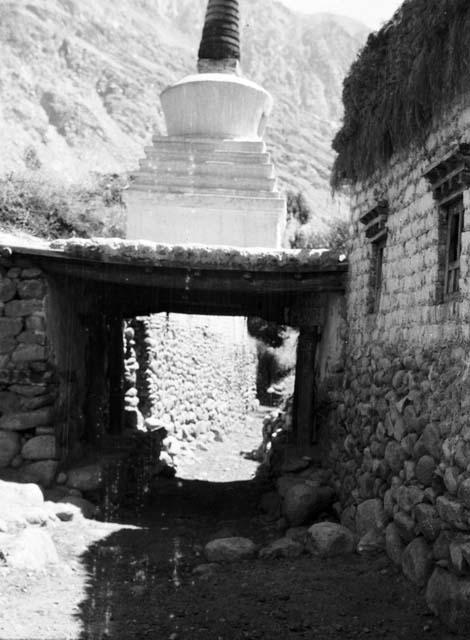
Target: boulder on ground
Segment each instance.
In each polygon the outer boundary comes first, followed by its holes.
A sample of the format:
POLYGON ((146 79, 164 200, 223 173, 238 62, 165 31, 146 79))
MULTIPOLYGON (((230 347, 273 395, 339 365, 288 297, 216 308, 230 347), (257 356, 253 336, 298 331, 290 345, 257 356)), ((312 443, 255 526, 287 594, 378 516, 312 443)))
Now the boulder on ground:
POLYGON ((429 607, 434 614, 438 616, 449 629, 455 633, 467 634, 470 627, 470 578, 460 578, 441 568, 436 568, 433 573, 428 583, 426 593, 426 600, 429 607))
POLYGON ((42 570, 50 564, 58 564, 59 558, 55 546, 49 534, 42 529, 34 528, 27 528, 17 535, 13 536, 5 536, 0 539, 0 549, 5 557, 8 566, 16 569, 20 569, 30 571, 42 570))
POLYGON ((289 523, 293 526, 299 526, 311 520, 332 505, 334 498, 334 491, 329 487, 324 487, 312 486, 306 483, 292 485, 285 494, 282 506, 282 513, 289 523))
POLYGON ((56 517, 63 522, 68 522, 78 517, 82 517, 82 512, 80 508, 73 504, 66 502, 56 502, 48 501, 44 505, 48 512, 56 517))
POLYGON ((5 512, 14 505, 19 505, 25 508, 27 507, 42 506, 44 502, 43 494, 40 488, 37 484, 23 484, 11 482, 7 482, 0 480, 0 511, 5 512))
POLYGON ((338 524, 330 522, 322 522, 309 527, 307 539, 307 548, 313 554, 326 558, 349 554, 354 552, 355 546, 355 539, 353 534, 346 528, 338 524))
POLYGON ((300 556, 304 550, 304 545, 290 538, 286 537, 275 541, 260 551, 259 556, 264 559, 287 558, 295 558, 300 556))
POLYGON ((34 484, 25 484, 0 481, 0 516, 6 523, 8 528, 15 528, 19 526, 25 526, 27 523, 32 524, 45 524, 48 520, 48 513, 44 509, 44 501, 42 492, 38 485, 34 484))
POLYGON ((209 562, 213 563, 236 562, 254 557, 257 549, 256 545, 250 539, 239 537, 233 537, 213 540, 206 545, 205 550, 205 554, 209 562))

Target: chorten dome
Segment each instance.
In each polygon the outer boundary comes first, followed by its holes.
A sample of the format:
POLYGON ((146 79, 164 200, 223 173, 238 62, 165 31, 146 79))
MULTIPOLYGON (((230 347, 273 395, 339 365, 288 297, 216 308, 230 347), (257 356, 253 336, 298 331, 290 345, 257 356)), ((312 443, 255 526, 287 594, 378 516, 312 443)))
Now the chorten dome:
POLYGON ((257 84, 242 77, 240 67, 240 54, 239 9, 237 0, 209 0, 199 49, 198 74, 191 75, 164 90, 160 97, 169 135, 176 136, 190 136, 258 140, 262 138, 267 118, 272 108, 273 101, 269 93, 257 84))

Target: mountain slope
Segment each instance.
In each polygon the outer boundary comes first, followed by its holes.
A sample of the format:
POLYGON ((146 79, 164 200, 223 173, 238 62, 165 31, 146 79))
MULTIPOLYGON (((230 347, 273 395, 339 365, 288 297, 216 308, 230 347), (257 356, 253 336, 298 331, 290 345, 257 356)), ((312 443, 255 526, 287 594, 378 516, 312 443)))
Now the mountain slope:
MULTIPOLYGON (((133 171, 154 130, 164 132, 164 124, 158 96, 163 88, 194 70, 206 0, 19 0, 4 3, 0 1, 0 148, 0 174, 11 170, 45 168, 77 181, 89 171, 108 172, 133 171)), ((242 64, 245 74, 275 94, 275 106, 267 136, 282 185, 306 191, 318 218, 342 206, 330 202, 328 180, 333 157, 330 142, 341 117, 341 82, 366 35, 366 28, 352 20, 322 14, 307 16, 296 14, 274 0, 242 0, 242 64)))

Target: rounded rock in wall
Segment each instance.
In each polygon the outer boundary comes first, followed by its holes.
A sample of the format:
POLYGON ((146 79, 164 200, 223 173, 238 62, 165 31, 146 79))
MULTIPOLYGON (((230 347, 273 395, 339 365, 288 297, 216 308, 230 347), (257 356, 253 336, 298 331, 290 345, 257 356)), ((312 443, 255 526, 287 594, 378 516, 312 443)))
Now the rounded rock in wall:
POLYGON ((50 487, 54 480, 58 466, 58 462, 54 460, 41 460, 39 461, 33 462, 22 467, 21 471, 22 477, 24 481, 36 483, 46 488, 50 487))
POLYGON ((0 431, 0 469, 9 466, 19 452, 21 447, 19 434, 15 432, 4 431, 0 431))
POLYGON ((58 450, 56 444, 56 438, 52 435, 39 435, 28 440, 23 447, 21 452, 24 459, 29 460, 39 460, 58 459, 58 450))
POLYGON ((420 458, 416 466, 415 472, 417 480, 426 487, 431 486, 436 468, 436 464, 432 456, 427 455, 420 458))
POLYGON ((389 442, 386 448, 385 453, 385 459, 393 472, 399 473, 402 468, 406 455, 400 445, 396 442, 389 442))
POLYGON ((447 467, 444 473, 444 483, 447 490, 450 494, 455 495, 457 494, 458 484, 458 479, 460 474, 460 470, 456 467, 447 467))
POLYGON ((463 502, 466 508, 470 508, 470 478, 467 478, 460 483, 458 490, 458 495, 459 499, 463 502))
POLYGON ((406 577, 419 586, 425 586, 432 572, 433 562, 432 552, 428 545, 423 538, 417 538, 408 545, 403 553, 402 566, 403 571, 406 577))

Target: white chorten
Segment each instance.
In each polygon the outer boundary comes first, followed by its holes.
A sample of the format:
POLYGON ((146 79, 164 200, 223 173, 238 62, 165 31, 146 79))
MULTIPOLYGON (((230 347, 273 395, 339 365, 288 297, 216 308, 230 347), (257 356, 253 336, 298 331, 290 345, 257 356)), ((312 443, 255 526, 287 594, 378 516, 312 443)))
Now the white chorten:
POLYGON ((167 127, 168 136, 154 136, 152 146, 146 148, 146 156, 126 197, 128 210, 127 237, 172 244, 195 243, 244 247, 280 247, 286 216, 285 200, 278 191, 273 167, 263 139, 267 119, 273 104, 271 95, 261 87, 241 76, 239 62, 239 13, 237 0, 209 0, 199 55, 198 74, 191 75, 164 90, 161 99, 167 127))

